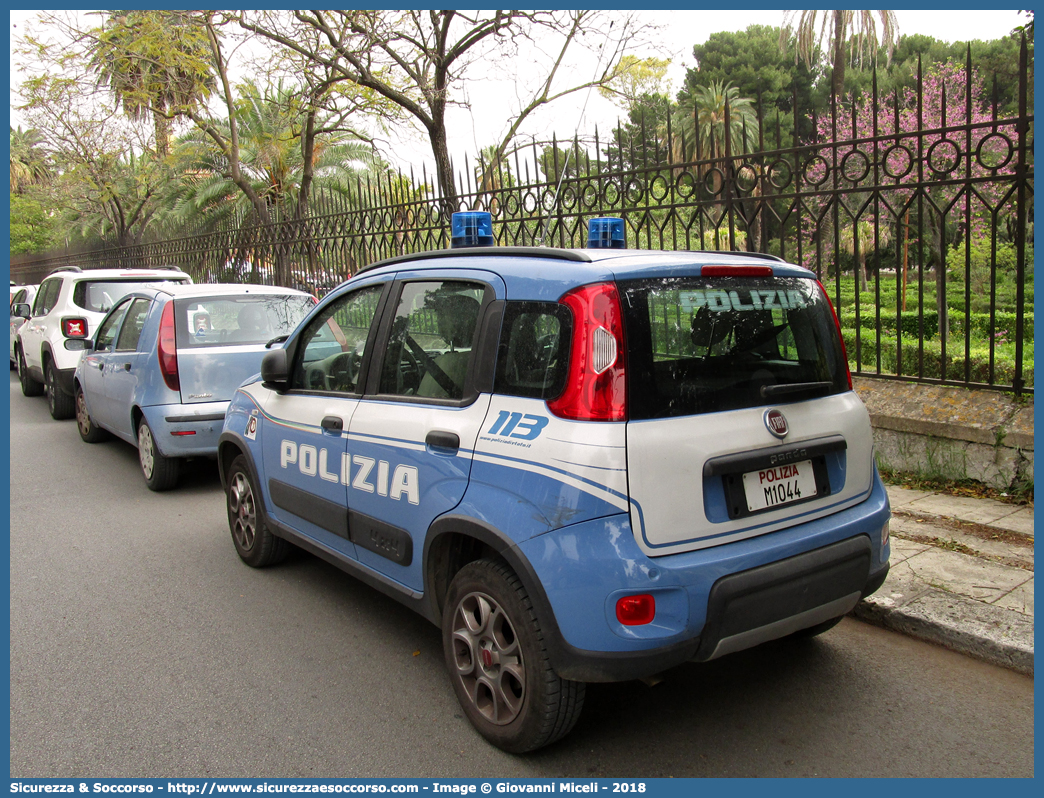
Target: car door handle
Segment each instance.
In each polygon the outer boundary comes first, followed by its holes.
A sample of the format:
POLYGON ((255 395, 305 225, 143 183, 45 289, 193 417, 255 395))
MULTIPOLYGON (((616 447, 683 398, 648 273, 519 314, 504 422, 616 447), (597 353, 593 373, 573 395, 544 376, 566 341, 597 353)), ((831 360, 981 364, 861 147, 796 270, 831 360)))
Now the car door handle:
POLYGON ((460 442, 459 436, 455 433, 443 431, 433 430, 428 433, 425 439, 426 445, 436 448, 459 450, 460 442))
POLYGON ((128 371, 129 372, 130 371, 132 367, 132 363, 124 363, 123 366, 124 370, 128 371))
POLYGON ((100 362, 99 364, 98 362, 98 369, 101 371, 103 371, 105 366, 104 362, 100 362))
POLYGON ((326 416, 321 422, 321 426, 326 432, 340 434, 343 430, 343 419, 335 416, 326 416))

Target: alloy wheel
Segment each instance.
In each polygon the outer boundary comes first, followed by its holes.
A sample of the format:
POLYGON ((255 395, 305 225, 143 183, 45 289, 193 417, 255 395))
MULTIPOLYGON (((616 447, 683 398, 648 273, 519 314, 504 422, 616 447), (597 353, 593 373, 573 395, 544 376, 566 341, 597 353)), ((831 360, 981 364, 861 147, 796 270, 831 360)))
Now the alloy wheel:
POLYGON ((501 606, 490 596, 480 592, 473 592, 462 598, 454 611, 452 638, 456 675, 476 709, 490 722, 497 725, 506 725, 516 719, 524 704, 526 677, 522 651, 511 620, 501 606))
POLYGON ((233 519, 232 526, 232 532, 236 541, 242 550, 249 551, 253 548, 256 535, 256 512, 254 499, 249 479, 241 472, 236 472, 229 487, 228 495, 229 505, 233 519))

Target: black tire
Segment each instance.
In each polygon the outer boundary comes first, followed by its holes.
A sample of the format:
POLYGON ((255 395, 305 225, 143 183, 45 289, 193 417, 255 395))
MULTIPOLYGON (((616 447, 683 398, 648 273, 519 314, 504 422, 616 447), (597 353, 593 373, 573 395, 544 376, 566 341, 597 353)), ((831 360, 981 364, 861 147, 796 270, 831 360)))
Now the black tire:
POLYGON ((22 350, 19 348, 17 355, 17 360, 18 374, 23 395, 27 397, 41 396, 44 392, 44 384, 36 380, 29 374, 22 350))
POLYGON ((790 636, 795 639, 810 639, 822 634, 836 626, 846 616, 842 615, 819 623, 810 627, 793 632, 790 636))
POLYGON ((230 465, 226 482, 226 505, 231 536, 238 555, 249 566, 259 568, 275 564, 285 559, 291 550, 291 545, 287 541, 272 534, 267 528, 260 499, 249 470, 245 456, 237 455, 230 465))
POLYGON ((492 744, 511 753, 526 753, 557 741, 573 728, 583 708, 586 684, 561 679, 551 666, 539 618, 521 581, 504 563, 481 559, 468 564, 457 573, 450 585, 443 613, 443 639, 445 660, 459 703, 475 729, 492 744))
POLYGON ((105 440, 109 437, 109 433, 94 424, 88 412, 82 388, 77 384, 74 398, 76 419, 79 433, 82 440, 88 443, 97 443, 105 440))
POLYGON ((51 360, 47 359, 44 366, 45 378, 45 392, 47 397, 49 410, 53 420, 64 420, 73 418, 75 414, 75 406, 73 397, 66 394, 58 384, 57 373, 51 360))
POLYGON ((169 490, 176 485, 180 468, 180 461, 175 458, 170 458, 161 454, 156 444, 150 428, 143 416, 138 425, 138 448, 139 460, 144 478, 149 489, 159 492, 169 490))

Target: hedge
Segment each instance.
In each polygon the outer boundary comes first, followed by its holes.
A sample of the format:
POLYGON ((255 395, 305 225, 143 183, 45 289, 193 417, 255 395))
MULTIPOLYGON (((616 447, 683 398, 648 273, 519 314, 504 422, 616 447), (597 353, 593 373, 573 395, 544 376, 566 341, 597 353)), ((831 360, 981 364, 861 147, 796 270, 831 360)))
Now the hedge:
MULTIPOLYGON (((921 376, 931 379, 942 378, 940 343, 934 340, 925 340, 923 350, 923 375, 920 367, 921 363, 918 340, 904 338, 902 344, 902 376, 921 376)), ((983 346, 970 349, 970 374, 968 378, 971 382, 989 384, 989 350, 983 346)), ((994 352, 994 385, 1012 385, 1015 375, 1015 358, 1004 351, 998 350, 994 352)), ((965 360, 962 346, 956 350, 951 345, 948 349, 945 379, 957 381, 965 381, 965 360)), ((895 336, 881 335, 881 373, 898 374, 896 363, 897 342, 895 336)), ((877 349, 875 340, 867 340, 864 334, 860 351, 863 371, 877 372, 877 349)), ((851 366, 856 369, 856 329, 849 328, 842 331, 851 366)), ((1028 387, 1034 384, 1033 348, 1031 344, 1024 353, 1023 380, 1028 387)))

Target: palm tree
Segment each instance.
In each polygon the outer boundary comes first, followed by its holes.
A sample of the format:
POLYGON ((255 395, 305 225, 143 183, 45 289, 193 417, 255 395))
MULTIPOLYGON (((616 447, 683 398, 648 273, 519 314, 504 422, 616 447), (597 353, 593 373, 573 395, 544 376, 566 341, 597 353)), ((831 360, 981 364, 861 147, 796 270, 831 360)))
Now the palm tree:
MULTIPOLYGON (((240 87, 236 109, 241 169, 257 197, 269 208, 284 211, 297 201, 305 170, 302 139, 306 109, 300 105, 300 89, 279 84, 265 93, 251 80, 240 87)), ((209 134, 198 128, 183 136, 174 151, 185 178, 167 202, 176 223, 200 222, 210 230, 224 218, 257 216, 254 205, 230 177, 226 158, 209 134)), ((315 178, 315 187, 344 194, 351 179, 376 164, 371 148, 341 132, 317 135, 311 153, 311 164, 315 178)), ((214 119, 208 122, 227 139, 228 120, 214 119)), ((320 119, 316 127, 324 127, 320 119)))
POLYGON ((205 28, 194 20, 190 12, 163 10, 109 11, 102 26, 91 31, 94 42, 91 49, 91 69, 98 74, 98 83, 110 89, 128 117, 136 120, 151 115, 153 119, 157 157, 164 158, 169 152, 172 120, 187 109, 193 109, 208 97, 214 85, 213 62, 205 28))
POLYGON ((716 81, 708 86, 696 86, 691 95, 694 109, 681 100, 672 121, 675 134, 672 149, 676 161, 688 160, 713 161, 723 159, 727 149, 733 156, 753 151, 757 130, 757 116, 751 99, 739 97, 739 90, 730 82, 716 81), (730 122, 726 129, 726 113, 730 122))
POLYGON ((20 127, 10 129, 10 192, 21 193, 28 187, 46 182, 51 174, 48 155, 42 148, 44 141, 39 131, 35 129, 24 130, 20 127))
POLYGON ((875 60, 879 48, 885 47, 889 60, 898 39, 898 24, 893 11, 845 10, 785 11, 780 42, 781 49, 785 48, 791 37, 796 36, 795 62, 800 56, 809 70, 824 46, 829 51, 832 68, 831 83, 833 96, 839 97, 843 94, 845 69, 850 56, 848 45, 852 44, 861 58, 868 48, 871 60, 875 60), (878 30, 878 19, 880 23, 880 34, 878 30))

